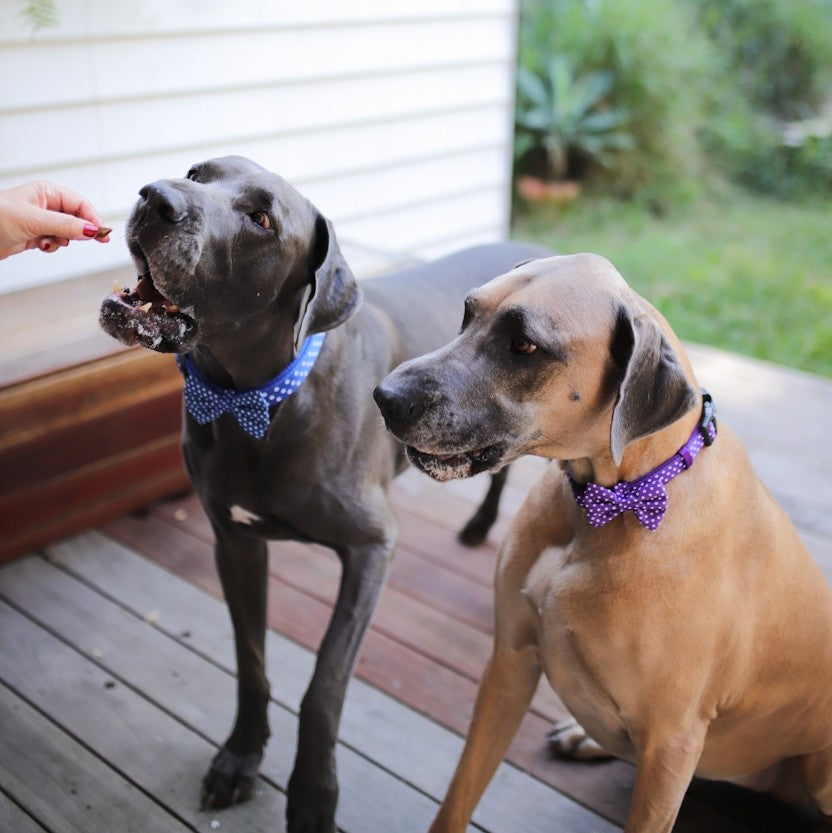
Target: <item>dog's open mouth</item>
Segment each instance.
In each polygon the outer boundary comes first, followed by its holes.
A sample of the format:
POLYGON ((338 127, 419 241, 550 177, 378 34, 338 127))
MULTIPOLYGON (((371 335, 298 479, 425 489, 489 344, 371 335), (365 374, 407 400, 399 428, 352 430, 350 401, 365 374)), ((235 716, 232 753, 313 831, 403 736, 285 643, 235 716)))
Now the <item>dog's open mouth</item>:
POLYGON ((433 454, 421 451, 412 446, 407 446, 406 451, 408 458, 412 464, 436 480, 445 481, 453 479, 470 477, 485 471, 494 471, 499 469, 504 452, 503 444, 495 444, 466 452, 447 455, 433 454))
POLYGON ((196 340, 197 323, 193 318, 182 312, 176 304, 164 297, 154 284, 150 272, 146 273, 139 277, 136 289, 122 288, 115 283, 112 293, 106 296, 100 308, 99 323, 107 333, 126 345, 138 345, 161 352, 186 352, 196 340))

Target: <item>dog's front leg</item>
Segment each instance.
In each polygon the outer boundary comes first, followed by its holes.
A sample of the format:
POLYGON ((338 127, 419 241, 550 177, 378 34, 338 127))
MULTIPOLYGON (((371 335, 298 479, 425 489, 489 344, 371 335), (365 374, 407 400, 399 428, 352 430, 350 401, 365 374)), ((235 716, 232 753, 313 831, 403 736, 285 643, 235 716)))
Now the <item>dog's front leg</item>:
POLYGON ((473 715, 463 752, 445 798, 430 829, 430 833, 464 833, 474 809, 497 768, 529 707, 541 673, 536 646, 529 645, 519 649, 497 645, 485 669, 478 692, 473 715))
POLYGON ((364 636, 386 578, 395 542, 393 521, 384 540, 371 545, 341 548, 338 552, 342 565, 341 583, 337 600, 329 625, 320 647, 314 673, 300 708, 298 746, 295 764, 287 789, 287 824, 289 833, 335 833, 335 810, 338 794, 335 754, 335 747, 346 689, 364 636))
POLYGON ((216 563, 234 629, 238 676, 237 714, 232 732, 213 760, 202 784, 202 808, 225 806, 247 800, 251 795, 264 747, 269 735, 267 714, 269 687, 265 672, 265 644, 268 559, 265 541, 237 536, 215 527, 215 553, 216 563))
POLYGON ((675 725, 665 720, 666 726, 664 730, 653 727, 634 733, 633 739, 636 746, 636 778, 633 796, 624 833, 670 833, 673 827, 685 794, 700 759, 706 736, 706 725, 698 721, 686 729, 682 720, 675 725))

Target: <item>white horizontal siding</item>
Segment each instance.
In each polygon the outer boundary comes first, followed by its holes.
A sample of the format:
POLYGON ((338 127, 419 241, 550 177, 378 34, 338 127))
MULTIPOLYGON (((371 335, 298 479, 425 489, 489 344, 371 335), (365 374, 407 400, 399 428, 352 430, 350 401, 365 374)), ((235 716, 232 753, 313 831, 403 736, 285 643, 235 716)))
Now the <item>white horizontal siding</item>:
POLYGON ((238 0, 233 4, 197 2, 58 0, 60 24, 32 36, 22 25, 14 2, 0 7, 0 74, 16 80, 0 89, 0 188, 42 175, 86 193, 115 231, 109 246, 76 244, 51 257, 34 252, 0 262, 0 291, 126 264, 122 228, 140 186, 155 179, 183 175, 194 161, 229 153, 246 155, 290 180, 334 221, 347 249, 372 251, 391 246, 404 256, 453 247, 453 240, 495 239, 507 231, 515 0, 374 0, 345 5, 336 0, 305 0, 303 4, 238 0))
MULTIPOLYGON (((38 39, 44 41, 78 38, 104 39, 121 35, 173 35, 209 31, 233 31, 245 29, 274 27, 291 28, 331 26, 458 17, 469 19, 486 15, 505 15, 511 6, 503 0, 353 0, 346 2, 338 0, 236 0, 232 3, 208 0, 115 0, 106 4, 99 0, 58 0, 60 14, 56 25, 37 33, 38 39)), ((7 42, 22 42, 30 39, 30 32, 21 22, 19 10, 21 4, 6 0, 0 7, 0 37, 7 42)))
POLYGON ((17 173, 33 174, 58 165, 79 164, 89 160, 92 151, 101 160, 131 157, 170 150, 198 148, 203 144, 234 146, 256 138, 293 134, 295 141, 301 143, 305 132, 321 131, 336 126, 419 116, 426 112, 445 111, 497 103, 506 106, 509 93, 504 67, 486 65, 304 84, 184 94, 133 101, 100 103, 90 107, 47 108, 1 115, 0 160, 17 173), (55 141, 56 124, 73 140, 55 141))
POLYGON ((322 79, 392 73, 436 66, 462 66, 506 57, 505 25, 502 17, 465 20, 425 21, 318 29, 288 30, 280 28, 170 36, 119 37, 97 43, 84 40, 6 45, 0 58, 0 70, 17 80, 5 94, 11 105, 26 108, 87 102, 92 98, 99 102, 145 98, 150 90, 153 97, 296 83, 322 79), (69 89, 44 82, 44 63, 53 64, 62 78, 73 79, 69 89), (124 61, 126 54, 135 54, 136 61, 124 61))

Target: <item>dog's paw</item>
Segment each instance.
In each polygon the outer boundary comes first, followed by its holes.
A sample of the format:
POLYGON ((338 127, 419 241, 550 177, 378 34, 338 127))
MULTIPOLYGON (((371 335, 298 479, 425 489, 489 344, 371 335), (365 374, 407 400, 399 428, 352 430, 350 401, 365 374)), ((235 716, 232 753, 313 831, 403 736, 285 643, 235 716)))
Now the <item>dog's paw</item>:
POLYGON ((223 747, 215 756, 202 782, 201 809, 221 808, 246 801, 252 796, 261 756, 257 754, 241 755, 236 754, 223 747))
POLYGON ((478 512, 470 519, 458 534, 458 540, 467 547, 478 547, 486 540, 488 532, 493 524, 493 518, 482 518, 478 512))
POLYGON ((584 761, 607 760, 613 757, 588 735, 581 725, 575 721, 559 723, 547 734, 547 741, 550 751, 554 757, 563 759, 584 761))
POLYGON ((287 789, 287 833, 336 833, 335 812, 338 796, 338 786, 333 773, 331 777, 324 778, 320 772, 311 778, 303 778, 296 769, 289 781, 287 789))

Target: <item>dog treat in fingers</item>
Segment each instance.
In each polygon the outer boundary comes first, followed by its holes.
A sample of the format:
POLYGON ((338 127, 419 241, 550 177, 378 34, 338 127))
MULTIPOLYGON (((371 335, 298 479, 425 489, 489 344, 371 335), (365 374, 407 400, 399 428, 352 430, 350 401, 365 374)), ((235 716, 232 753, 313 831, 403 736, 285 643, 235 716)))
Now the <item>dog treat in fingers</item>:
POLYGON ((102 239, 108 236, 112 232, 112 228, 102 226, 98 228, 98 229, 95 235, 94 239, 102 239))

